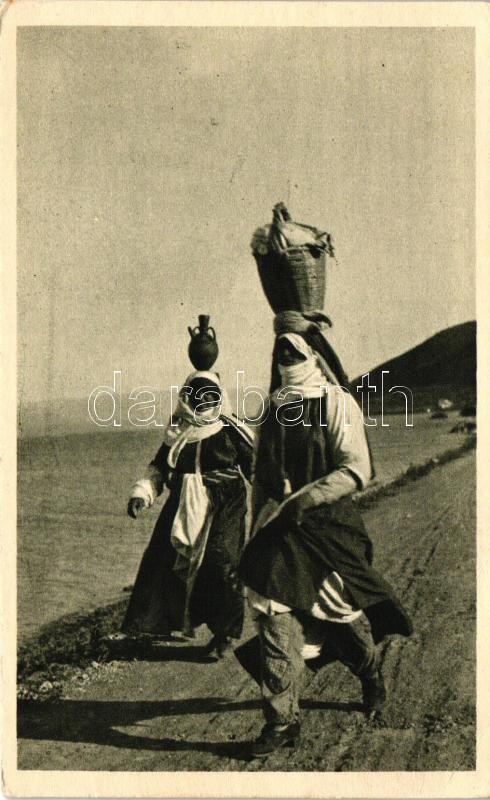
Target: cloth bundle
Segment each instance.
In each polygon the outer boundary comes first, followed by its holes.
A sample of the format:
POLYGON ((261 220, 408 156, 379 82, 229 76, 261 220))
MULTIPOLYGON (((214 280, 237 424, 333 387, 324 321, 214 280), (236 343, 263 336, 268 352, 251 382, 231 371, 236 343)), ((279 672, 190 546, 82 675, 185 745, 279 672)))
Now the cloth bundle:
POLYGON ((319 230, 314 227, 293 221, 289 212, 283 202, 274 205, 273 214, 273 221, 271 225, 266 225, 256 229, 252 238, 251 247, 254 254, 263 255, 270 253, 285 253, 289 248, 306 247, 313 253, 327 252, 330 256, 334 257, 334 248, 330 234, 319 230))

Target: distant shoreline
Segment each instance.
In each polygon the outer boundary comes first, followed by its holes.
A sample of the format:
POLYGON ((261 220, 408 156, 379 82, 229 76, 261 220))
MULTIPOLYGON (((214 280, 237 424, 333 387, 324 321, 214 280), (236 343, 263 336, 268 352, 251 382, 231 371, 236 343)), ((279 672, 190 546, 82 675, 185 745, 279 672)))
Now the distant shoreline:
MULTIPOLYGON (((54 409, 48 410, 42 403, 29 404, 19 404, 18 409, 18 441, 45 438, 54 438, 95 434, 112 434, 132 432, 140 434, 163 431, 163 427, 152 424, 137 426, 131 424, 127 418, 127 408, 130 402, 123 396, 122 409, 122 426, 97 426, 88 416, 86 399, 70 399, 59 401, 54 409)), ((450 400, 454 409, 458 410, 467 404, 476 404, 476 385, 462 386, 443 384, 428 386, 412 387, 414 405, 413 410, 415 414, 425 413, 428 408, 435 408, 438 400, 442 398, 450 400)), ((387 416, 400 416, 406 412, 404 398, 399 395, 393 395, 386 398, 384 412, 387 416)), ((370 415, 376 418, 381 416, 381 400, 373 394, 369 402, 370 415)), ((249 409, 252 416, 255 409, 249 409)), ((167 416, 170 407, 168 402, 167 416)))

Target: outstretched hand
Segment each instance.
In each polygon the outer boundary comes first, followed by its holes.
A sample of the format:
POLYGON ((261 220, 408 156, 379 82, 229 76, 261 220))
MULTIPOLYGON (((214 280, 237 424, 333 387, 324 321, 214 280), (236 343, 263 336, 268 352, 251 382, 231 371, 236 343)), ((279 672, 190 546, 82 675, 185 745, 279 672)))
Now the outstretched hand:
POLYGON ((127 508, 127 512, 129 516, 136 520, 141 510, 145 507, 145 503, 143 499, 139 497, 134 497, 129 500, 127 508))

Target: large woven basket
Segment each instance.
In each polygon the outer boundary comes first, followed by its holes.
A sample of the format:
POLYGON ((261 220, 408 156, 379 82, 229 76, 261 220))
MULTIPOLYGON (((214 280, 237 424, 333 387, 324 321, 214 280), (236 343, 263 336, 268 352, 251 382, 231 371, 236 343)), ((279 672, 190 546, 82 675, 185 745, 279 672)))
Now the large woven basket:
POLYGON ((325 299, 326 277, 326 253, 319 251, 316 256, 306 247, 290 247, 281 254, 269 253, 262 255, 254 253, 263 290, 272 309, 276 313, 287 310, 310 311, 323 309, 325 299))
POLYGON ((289 310, 294 310, 307 312, 323 309, 325 301, 326 279, 326 254, 334 255, 329 235, 322 232, 313 227, 292 222, 289 213, 281 203, 274 208, 274 219, 272 225, 257 230, 252 240, 252 252, 258 267, 259 275, 265 295, 274 313, 289 310), (281 223, 294 225, 295 236, 301 240, 302 230, 309 243, 288 245, 287 230, 281 223))

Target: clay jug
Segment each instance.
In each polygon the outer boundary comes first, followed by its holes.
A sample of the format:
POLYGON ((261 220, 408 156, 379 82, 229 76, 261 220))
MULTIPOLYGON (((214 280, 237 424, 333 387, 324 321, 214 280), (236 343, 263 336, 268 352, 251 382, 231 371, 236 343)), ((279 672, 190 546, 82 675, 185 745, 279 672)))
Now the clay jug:
POLYGON ((193 329, 188 327, 191 338, 188 348, 188 354, 192 364, 198 370, 209 370, 215 362, 218 356, 219 350, 214 329, 209 326, 209 315, 198 315, 199 325, 193 329))

